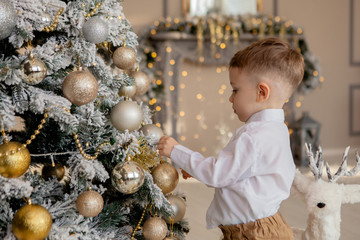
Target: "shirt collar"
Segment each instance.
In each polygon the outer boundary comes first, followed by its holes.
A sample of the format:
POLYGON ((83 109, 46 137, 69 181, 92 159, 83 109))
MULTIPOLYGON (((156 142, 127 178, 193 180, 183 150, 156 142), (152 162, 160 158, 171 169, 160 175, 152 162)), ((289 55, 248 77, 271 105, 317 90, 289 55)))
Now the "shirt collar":
POLYGON ((284 110, 282 109, 266 109, 255 113, 250 117, 246 123, 248 123, 258 121, 273 121, 284 122, 285 119, 284 114, 284 110))

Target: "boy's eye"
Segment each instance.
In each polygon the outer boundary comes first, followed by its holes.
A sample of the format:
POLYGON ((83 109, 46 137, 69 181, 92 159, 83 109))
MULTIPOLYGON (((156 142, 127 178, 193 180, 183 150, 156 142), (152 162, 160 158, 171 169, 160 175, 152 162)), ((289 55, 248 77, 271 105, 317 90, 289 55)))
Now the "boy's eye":
POLYGON ((236 89, 232 90, 233 93, 235 93, 239 90, 234 90, 236 89))

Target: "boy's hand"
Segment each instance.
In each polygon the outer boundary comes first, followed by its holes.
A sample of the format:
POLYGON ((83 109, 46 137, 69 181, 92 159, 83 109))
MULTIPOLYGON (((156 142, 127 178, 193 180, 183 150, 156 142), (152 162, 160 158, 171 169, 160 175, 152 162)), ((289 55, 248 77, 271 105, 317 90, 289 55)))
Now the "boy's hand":
POLYGON ((185 180, 188 178, 192 178, 192 176, 182 169, 181 168, 182 175, 185 180))
POLYGON ((170 158, 171 152, 173 150, 174 146, 179 144, 176 140, 168 136, 162 136, 159 141, 158 143, 158 147, 159 153, 160 155, 165 156, 170 158))

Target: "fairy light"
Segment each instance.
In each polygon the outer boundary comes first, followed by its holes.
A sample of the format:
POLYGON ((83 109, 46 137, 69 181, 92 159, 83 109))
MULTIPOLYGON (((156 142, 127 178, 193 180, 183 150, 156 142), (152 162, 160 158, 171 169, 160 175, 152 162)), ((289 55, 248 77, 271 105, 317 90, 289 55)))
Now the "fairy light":
POLYGON ((198 93, 196 96, 197 99, 200 100, 203 98, 202 94, 198 93))
POLYGON ((217 67, 216 70, 217 73, 221 73, 221 68, 219 67, 217 67))
POLYGON ((156 58, 157 57, 157 53, 156 52, 152 52, 151 55, 152 58, 156 58))
POLYGON ((304 31, 300 28, 298 28, 297 31, 298 34, 302 34, 303 32, 304 31))
POLYGON ((316 77, 317 77, 319 73, 317 73, 319 72, 315 70, 314 72, 313 70, 313 76, 316 77))
POLYGON ((224 83, 222 86, 221 84, 221 89, 225 90, 227 87, 224 83))
POLYGON ((184 88, 186 87, 184 83, 182 83, 181 85, 180 83, 180 88, 182 89, 186 89, 184 88))
POLYGON ((166 101, 165 104, 165 106, 169 107, 170 105, 170 101, 166 101))
POLYGON ((179 18, 175 18, 174 21, 175 24, 177 24, 181 21, 180 20, 179 18))
POLYGON ((161 128, 161 124, 160 123, 156 123, 155 125, 160 128, 161 128))
POLYGON ((197 121, 201 120, 201 115, 196 115, 196 120, 199 120, 197 121))
POLYGON ((221 67, 222 71, 226 71, 227 70, 227 66, 222 66, 222 69, 221 67))
POLYGON ((174 72, 173 74, 173 71, 169 71, 168 74, 169 76, 173 76, 174 72))
POLYGON ((159 106, 158 105, 155 109, 157 110, 155 111, 161 111, 161 107, 159 106))
POLYGON ((175 64, 175 60, 173 59, 172 59, 169 61, 170 65, 174 65, 175 64))
POLYGON ((300 108, 302 104, 301 101, 297 101, 296 103, 296 107, 300 108))
POLYGON ((158 20, 154 22, 155 27, 156 26, 159 26, 159 21, 158 20))
POLYGON ((159 85, 163 84, 162 83, 162 80, 158 79, 157 81, 156 79, 156 84, 159 85))
POLYGON ((218 93, 221 95, 224 94, 224 90, 223 89, 219 89, 218 93))
POLYGON ((226 48, 226 44, 225 43, 221 43, 220 46, 221 49, 225 49, 226 48))
POLYGON ((149 68, 153 68, 153 64, 152 63, 148 63, 147 66, 149 68))
POLYGON ((171 47, 167 47, 166 50, 167 53, 171 53, 172 52, 172 48, 171 47))
POLYGON ((275 22, 280 22, 280 17, 278 16, 275 17, 275 22))
POLYGON ((200 56, 202 57, 199 57, 199 62, 203 63, 204 61, 204 57, 200 56))
POLYGON ((220 53, 216 53, 215 56, 216 59, 220 59, 221 58, 221 54, 220 53))
POLYGON ((184 142, 185 140, 186 142, 186 137, 185 136, 181 136, 180 139, 180 140, 184 142))
POLYGON ((170 91, 174 91, 175 89, 176 88, 172 85, 168 87, 170 88, 169 89, 170 91))
POLYGON ((179 114, 180 117, 184 117, 185 116, 185 112, 184 111, 180 111, 179 114))
POLYGON ((206 152, 207 150, 207 148, 206 147, 202 147, 201 150, 202 152, 206 152))
POLYGON ((199 139, 199 134, 194 134, 193 138, 194 136, 194 139, 199 139))
POLYGON ((156 30, 154 29, 153 29, 150 31, 151 35, 155 35, 156 34, 156 30))
POLYGON ((324 82, 325 78, 322 76, 320 76, 319 79, 320 82, 324 82))
POLYGON ((185 77, 188 75, 187 71, 182 71, 182 76, 185 77))

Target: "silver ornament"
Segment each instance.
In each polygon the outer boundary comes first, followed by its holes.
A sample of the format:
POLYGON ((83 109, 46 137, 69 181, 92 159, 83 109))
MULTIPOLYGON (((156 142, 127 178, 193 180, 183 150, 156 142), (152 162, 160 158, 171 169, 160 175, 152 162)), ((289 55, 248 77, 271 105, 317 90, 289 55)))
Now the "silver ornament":
POLYGON ((76 201, 76 208, 80 214, 84 216, 85 217, 94 217, 96 216, 102 211, 104 203, 103 198, 98 192, 91 190, 87 190, 79 195, 76 201))
POLYGON ((170 203, 172 208, 174 212, 174 214, 168 218, 164 218, 167 223, 170 223, 172 220, 174 224, 180 221, 184 218, 186 210, 186 206, 185 201, 181 197, 174 195, 170 195, 166 197, 170 203))
POLYGON ((116 165, 112 172, 111 179, 112 185, 120 192, 126 194, 130 194, 134 193, 139 190, 142 185, 143 185, 145 178, 144 170, 142 169, 140 165, 135 162, 131 161, 126 161, 120 163, 116 165))
POLYGON ((45 78, 47 71, 47 69, 43 61, 42 61, 38 58, 34 58, 32 54, 30 54, 28 58, 24 60, 21 64, 21 75, 24 81, 26 82, 34 85, 39 83, 45 78))
POLYGON ((166 236, 168 230, 166 222, 161 218, 157 217, 151 217, 145 221, 142 229, 143 233, 144 236, 146 240, 163 240, 166 236))
POLYGON ((134 78, 136 89, 136 95, 139 96, 143 95, 144 94, 149 90, 150 82, 149 78, 148 77, 144 72, 140 71, 135 71, 130 74, 130 76, 134 78))
POLYGON ((153 124, 146 124, 140 128, 140 131, 142 131, 144 135, 145 136, 149 138, 149 144, 154 145, 158 143, 160 139, 163 135, 163 133, 162 129, 157 126, 153 124))
POLYGON ((121 69, 126 70, 132 68, 133 66, 136 62, 136 53, 133 48, 125 46, 123 47, 121 47, 117 48, 113 54, 113 62, 115 66, 121 69))
POLYGON ((122 97, 126 97, 133 98, 131 97, 135 96, 136 92, 136 87, 135 85, 129 86, 122 85, 119 90, 118 94, 120 94, 118 95, 122 97))
POLYGON ((92 17, 84 23, 82 30, 85 39, 90 42, 95 44, 100 43, 105 41, 109 34, 109 30, 108 23, 106 22, 98 16, 94 16, 96 17, 92 17))
POLYGON ((143 115, 142 111, 140 107, 136 102, 130 101, 121 101, 112 108, 110 118, 112 123, 115 128, 121 131, 125 131, 126 130, 131 131, 139 129, 140 126, 142 121, 143 115))
POLYGON ((0 40, 7 38, 15 28, 17 20, 17 15, 13 5, 11 1, 7 0, 0 0, 0 40))
POLYGON ((96 78, 89 72, 85 71, 80 68, 78 71, 74 71, 69 74, 63 81, 62 90, 64 95, 69 101, 75 105, 79 106, 84 105, 91 102, 96 98, 98 90, 98 86, 96 78))

